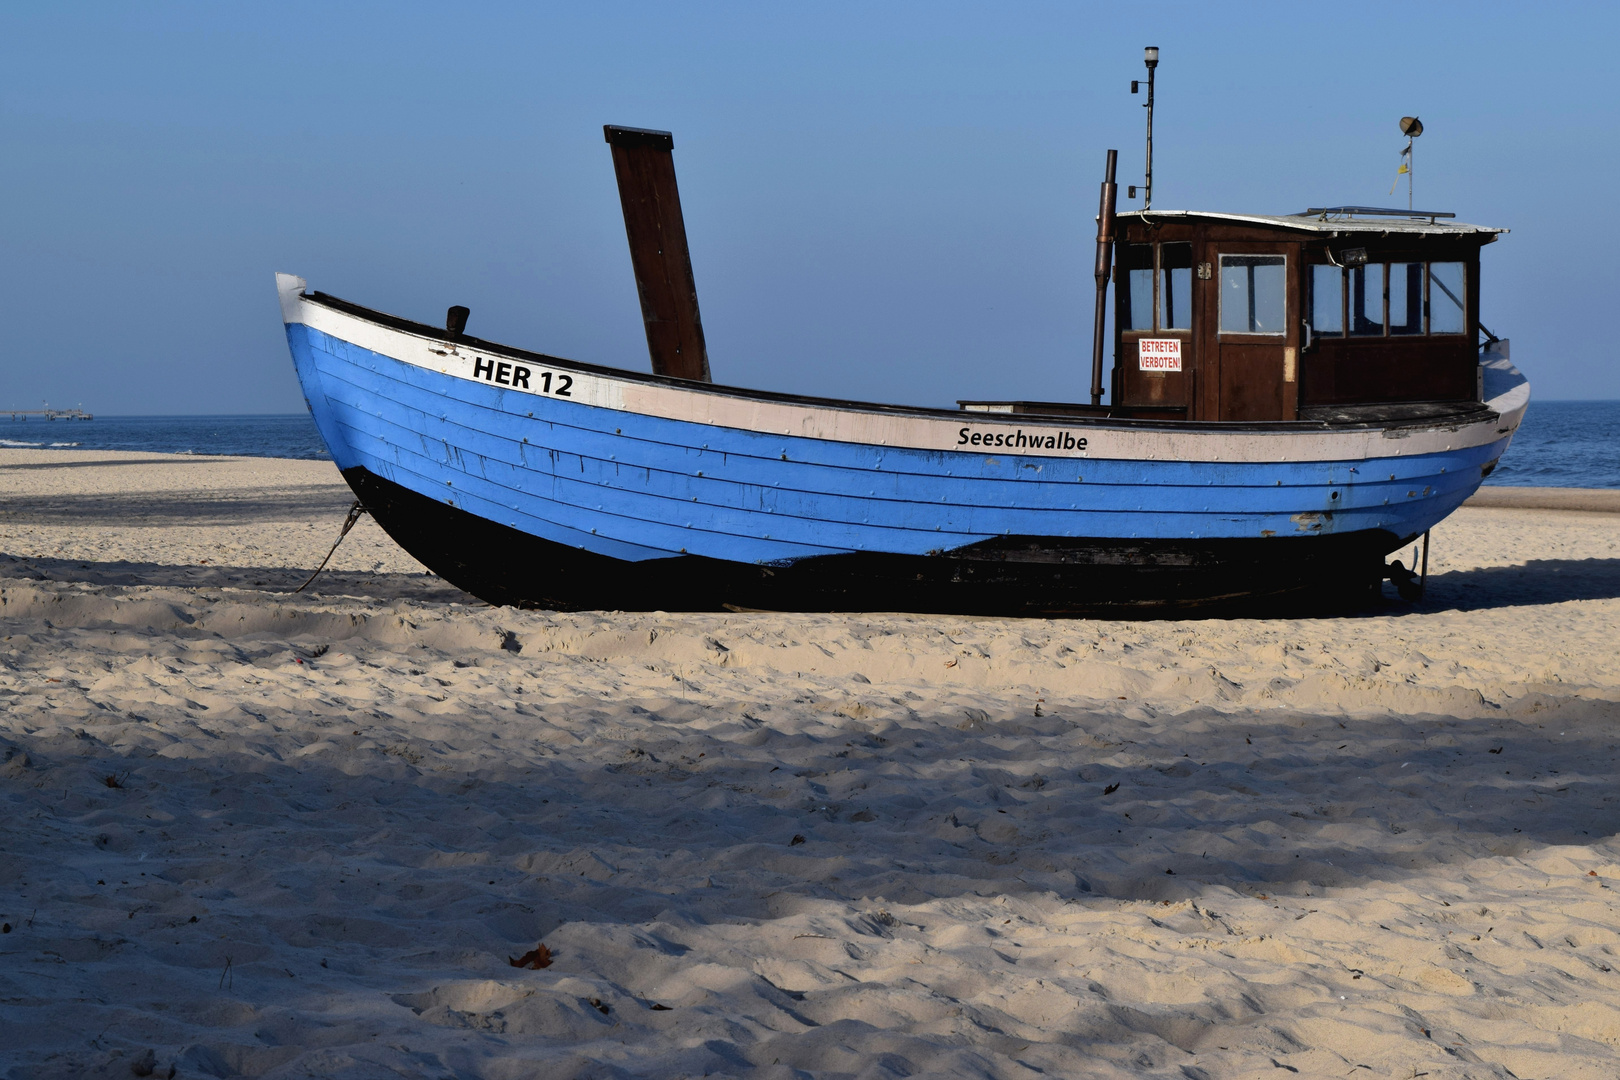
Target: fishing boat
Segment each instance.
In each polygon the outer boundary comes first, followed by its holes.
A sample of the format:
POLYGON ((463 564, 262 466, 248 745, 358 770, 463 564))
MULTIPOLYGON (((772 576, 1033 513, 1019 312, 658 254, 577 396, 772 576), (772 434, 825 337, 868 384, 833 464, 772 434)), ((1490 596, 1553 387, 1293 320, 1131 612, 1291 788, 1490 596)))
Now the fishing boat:
POLYGON ((287 339, 312 416, 357 499, 401 546, 442 578, 493 604, 549 609, 872 610, 1028 615, 1334 607, 1373 600, 1387 578, 1409 586, 1411 570, 1384 561, 1458 508, 1494 468, 1528 407, 1529 385, 1479 320, 1480 252, 1505 230, 1458 223, 1451 214, 1337 205, 1278 215, 1146 210, 1115 214, 1114 153, 1110 150, 1099 211, 1098 313, 1113 282, 1112 391, 1102 403, 1103 321, 1097 319, 1091 401, 964 401, 954 410, 789 395, 717 384, 711 378, 667 132, 607 127, 653 369, 635 372, 515 348, 466 335, 468 308, 450 307, 444 327, 399 318, 308 289, 302 277, 276 275, 287 339))

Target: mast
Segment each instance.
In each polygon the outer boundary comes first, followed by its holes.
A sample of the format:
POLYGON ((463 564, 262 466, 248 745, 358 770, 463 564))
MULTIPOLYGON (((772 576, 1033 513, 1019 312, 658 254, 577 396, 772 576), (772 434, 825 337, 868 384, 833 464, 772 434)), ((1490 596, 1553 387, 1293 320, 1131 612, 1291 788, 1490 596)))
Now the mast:
POLYGON ((1403 162, 1401 170, 1408 175, 1408 209, 1410 213, 1413 208, 1413 184, 1415 168, 1414 149, 1415 138, 1421 135, 1424 129, 1421 120, 1414 116, 1400 118, 1400 131, 1408 137, 1408 141, 1402 153, 1403 162))
POLYGON ((1144 210, 1151 209, 1153 184, 1153 122, 1155 75, 1159 51, 1157 47, 1146 47, 1144 51, 1145 63, 1148 70, 1148 84, 1146 108, 1147 113, 1146 130, 1146 157, 1144 210))
MULTIPOLYGON (((1148 70, 1147 89, 1147 100, 1144 107, 1147 111, 1144 198, 1143 210, 1151 209, 1153 173, 1153 121, 1155 74, 1159 59, 1159 48, 1152 46, 1144 48, 1144 63, 1148 70)), ((1127 198, 1135 198, 1137 193, 1137 185, 1128 185, 1127 198)), ((1140 80, 1131 80, 1131 94, 1139 93, 1140 80)))

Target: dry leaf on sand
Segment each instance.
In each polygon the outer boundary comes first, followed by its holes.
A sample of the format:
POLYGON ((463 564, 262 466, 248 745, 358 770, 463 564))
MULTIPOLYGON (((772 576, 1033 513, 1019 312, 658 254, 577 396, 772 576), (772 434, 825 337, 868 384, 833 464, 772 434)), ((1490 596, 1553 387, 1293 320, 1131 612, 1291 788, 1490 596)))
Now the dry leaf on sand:
POLYGON ((550 966, 552 959, 550 949, 543 944, 538 944, 536 948, 526 953, 520 958, 509 958, 509 964, 513 967, 538 970, 550 966))

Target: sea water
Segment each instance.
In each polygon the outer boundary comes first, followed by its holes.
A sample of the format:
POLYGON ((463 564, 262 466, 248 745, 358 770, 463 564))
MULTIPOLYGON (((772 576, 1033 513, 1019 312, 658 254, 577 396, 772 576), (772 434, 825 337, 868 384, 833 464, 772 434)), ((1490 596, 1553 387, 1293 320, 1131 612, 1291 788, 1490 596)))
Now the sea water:
POLYGON ((290 415, 193 416, 97 416, 91 420, 41 420, 11 421, 0 413, 0 447, 63 448, 328 460, 332 459, 310 416, 306 413, 290 415))
MULTIPOLYGON (((0 446, 47 448, 51 447, 195 454, 215 454, 331 460, 310 415, 170 417, 98 417, 89 421, 55 420, 8 421, 0 413, 0 446)), ((1620 488, 1620 401, 1533 401, 1518 435, 1487 483, 1493 485, 1620 488)))
POLYGON ((1486 485, 1598 488, 1620 488, 1620 401, 1532 401, 1520 429, 1495 471, 1486 481, 1486 485))

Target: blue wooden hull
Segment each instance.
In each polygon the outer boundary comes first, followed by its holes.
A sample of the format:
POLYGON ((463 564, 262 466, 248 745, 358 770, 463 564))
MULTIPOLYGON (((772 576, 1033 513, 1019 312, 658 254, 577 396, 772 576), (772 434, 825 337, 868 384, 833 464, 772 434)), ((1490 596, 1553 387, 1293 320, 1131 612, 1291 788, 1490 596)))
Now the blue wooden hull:
POLYGON ((1294 592, 1335 582, 1362 591, 1381 577, 1383 555, 1442 520, 1474 491, 1506 446, 1519 417, 1494 410, 1395 431, 1318 425, 1210 425, 1017 417, 888 408, 758 394, 605 370, 461 339, 328 300, 299 295, 290 308, 288 341, 311 412, 339 467, 394 537, 442 576, 492 601, 555 607, 756 607, 1043 611, 1198 602, 1294 592))

